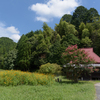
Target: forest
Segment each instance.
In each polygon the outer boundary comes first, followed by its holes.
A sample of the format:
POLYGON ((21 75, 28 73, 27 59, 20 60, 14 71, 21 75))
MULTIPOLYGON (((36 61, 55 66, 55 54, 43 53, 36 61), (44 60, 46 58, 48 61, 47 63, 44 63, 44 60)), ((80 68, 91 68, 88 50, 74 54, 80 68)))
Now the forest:
POLYGON ((73 13, 73 15, 67 14, 63 15, 59 22, 59 24, 55 24, 54 30, 49 27, 44 21, 43 26, 43 30, 39 30, 28 32, 30 33, 23 34, 18 42, 19 43, 12 42, 14 41, 10 39, 5 37, 1 37, 0 40, 0 68, 3 69, 16 69, 26 71, 33 71, 39 69, 40 66, 47 63, 55 63, 59 65, 63 65, 64 63, 63 64, 62 54, 68 46, 77 44, 78 48, 88 48, 93 47, 94 52, 99 56, 100 56, 100 16, 95 8, 92 8, 88 9, 83 6, 78 6, 73 13))

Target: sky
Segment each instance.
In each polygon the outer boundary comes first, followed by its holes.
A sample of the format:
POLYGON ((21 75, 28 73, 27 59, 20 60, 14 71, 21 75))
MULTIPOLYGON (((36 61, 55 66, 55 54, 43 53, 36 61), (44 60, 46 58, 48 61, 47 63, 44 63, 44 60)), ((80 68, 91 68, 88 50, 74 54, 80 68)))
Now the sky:
POLYGON ((45 21, 48 25, 48 26, 54 29, 56 23, 57 24, 58 24, 61 18, 64 14, 70 14, 72 15, 75 9, 79 6, 83 6, 87 8, 87 9, 94 8, 98 11, 99 15, 100 14, 99 3, 100 5, 100 0, 0 0, 0 37, 7 37, 11 39, 15 42, 19 42, 18 41, 22 35, 22 34, 26 34, 31 31, 35 31, 41 29, 42 31, 43 24, 45 21))

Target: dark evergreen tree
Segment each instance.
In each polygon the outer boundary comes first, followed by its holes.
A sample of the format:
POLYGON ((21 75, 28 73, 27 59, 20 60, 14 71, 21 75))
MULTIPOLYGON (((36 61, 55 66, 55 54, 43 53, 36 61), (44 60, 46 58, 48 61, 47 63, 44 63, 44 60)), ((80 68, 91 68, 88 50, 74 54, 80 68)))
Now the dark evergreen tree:
POLYGON ((31 46, 28 42, 27 43, 28 39, 25 35, 22 35, 22 36, 18 43, 17 48, 18 52, 17 55, 17 59, 16 64, 17 62, 17 68, 15 69, 28 70, 29 70, 30 66, 30 60, 31 50, 31 46))
POLYGON ((98 11, 94 8, 90 8, 87 12, 85 17, 87 18, 85 18, 88 23, 90 23, 94 22, 93 18, 95 17, 99 18, 99 16, 98 11))
POLYGON ((79 26, 81 23, 82 22, 86 23, 87 19, 86 21, 86 15, 88 10, 86 10, 88 9, 83 6, 80 6, 76 8, 75 11, 72 16, 71 24, 75 25, 75 27, 78 31, 79 26))
POLYGON ((68 14, 66 14, 62 16, 63 21, 69 22, 70 23, 72 19, 72 15, 68 14))

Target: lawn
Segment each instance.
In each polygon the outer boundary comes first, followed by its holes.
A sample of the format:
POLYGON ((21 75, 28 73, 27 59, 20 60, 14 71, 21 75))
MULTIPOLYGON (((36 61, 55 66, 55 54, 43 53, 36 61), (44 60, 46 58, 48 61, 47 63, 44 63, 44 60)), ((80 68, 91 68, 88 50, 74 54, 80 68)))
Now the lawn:
POLYGON ((94 83, 92 82, 85 82, 73 83, 65 81, 66 82, 60 83, 56 83, 50 86, 49 85, 45 86, 40 85, 36 86, 23 85, 15 86, 0 86, 0 100, 94 100, 95 98, 95 90, 94 83))

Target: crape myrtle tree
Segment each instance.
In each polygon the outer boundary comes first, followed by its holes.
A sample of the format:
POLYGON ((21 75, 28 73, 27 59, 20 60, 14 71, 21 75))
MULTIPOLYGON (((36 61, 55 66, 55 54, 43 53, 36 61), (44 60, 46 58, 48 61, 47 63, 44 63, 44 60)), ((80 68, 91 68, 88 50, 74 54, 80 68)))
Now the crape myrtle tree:
POLYGON ((78 78, 80 77, 82 73, 85 69, 89 69, 90 68, 91 70, 92 66, 88 66, 88 64, 91 64, 95 62, 93 58, 87 55, 89 54, 83 50, 79 49, 78 49, 77 45, 72 45, 68 47, 62 55, 64 66, 66 63, 66 67, 63 67, 66 69, 64 69, 66 72, 67 78, 73 80, 74 82, 78 82, 78 78))

